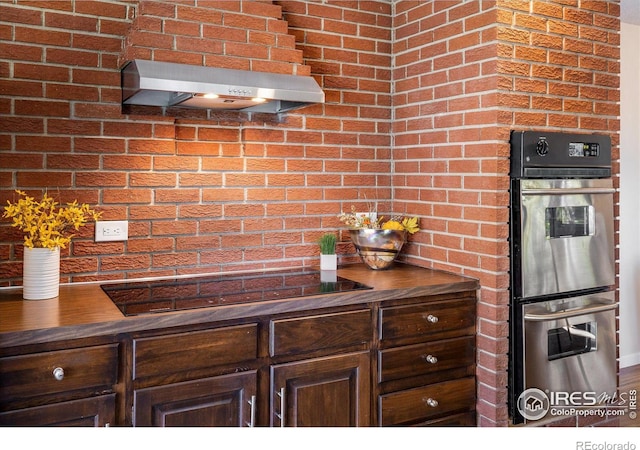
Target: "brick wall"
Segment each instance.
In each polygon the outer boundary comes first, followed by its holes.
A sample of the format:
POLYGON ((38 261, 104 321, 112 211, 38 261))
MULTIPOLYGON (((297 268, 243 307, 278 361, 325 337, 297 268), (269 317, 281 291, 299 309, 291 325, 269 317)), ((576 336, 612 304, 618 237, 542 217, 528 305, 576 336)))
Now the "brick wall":
MULTIPOLYGON (((58 2, 2 2, 0 10, 0 203, 13 198, 15 187, 39 196, 43 188, 64 202, 75 199, 98 206, 105 220, 129 220, 129 242, 93 243, 93 225, 83 228, 62 256, 63 281, 81 281, 296 265, 318 264, 318 236, 341 227, 336 215, 353 204, 366 208, 366 199, 380 199, 382 208, 390 197, 390 4, 385 1, 323 5, 316 2, 226 1, 222 2, 108 1, 84 1, 58 2), (131 108, 129 116, 121 112, 119 67, 131 57, 302 75, 313 73, 326 92, 327 102, 283 117, 237 113, 211 114, 201 111, 172 111, 164 116, 155 108, 131 108), (282 15, 302 28, 290 30, 282 15)), ((4 221, 0 229, 0 285, 21 284, 22 237, 4 221)), ((356 261, 346 236, 339 248, 343 261, 356 261)))
MULTIPOLYGON (((511 128, 611 132, 618 158, 618 2, 614 0, 396 1, 389 1, 327 2, 282 0, 245 2, 168 2, 92 1, 0 3, 0 202, 11 199, 15 188, 37 193, 46 188, 64 201, 75 199, 97 205, 107 220, 129 219, 129 242, 93 243, 93 226, 85 227, 62 258, 63 282, 307 264, 318 264, 316 238, 323 232, 341 227, 335 216, 341 211, 377 202, 379 209, 420 215, 422 228, 403 252, 412 262, 480 278, 478 375, 479 423, 484 426, 506 425, 508 278, 508 141, 511 128), (147 109, 123 116, 120 105, 119 66, 134 57, 313 75, 325 91, 327 102, 281 118, 172 111, 175 117, 147 109)), ((0 285, 21 283, 22 237, 5 224, 0 227, 0 285)), ((339 249, 343 261, 353 261, 352 248, 345 235, 339 249)))
POLYGON ((394 13, 394 55, 393 193, 396 209, 419 214, 426 231, 417 236, 410 249, 416 260, 426 260, 434 267, 478 277, 482 286, 478 308, 478 398, 479 423, 482 427, 508 424, 507 396, 509 268, 508 241, 509 134, 511 129, 544 129, 562 131, 609 133, 614 145, 614 159, 618 160, 619 68, 619 5, 617 1, 554 0, 544 1, 499 0, 464 2, 426 1, 422 2, 400 1, 394 13))
POLYGON ((497 71, 499 45, 496 26, 498 11, 494 2, 400 2, 394 16, 396 35, 394 46, 395 107, 393 160, 394 164, 394 199, 406 209, 421 214, 428 230, 417 237, 420 242, 415 256, 428 260, 433 267, 478 277, 482 287, 478 309, 478 410, 480 425, 505 425, 507 420, 506 402, 508 333, 508 210, 508 141, 510 124, 501 125, 502 110, 498 105, 500 77, 497 71))

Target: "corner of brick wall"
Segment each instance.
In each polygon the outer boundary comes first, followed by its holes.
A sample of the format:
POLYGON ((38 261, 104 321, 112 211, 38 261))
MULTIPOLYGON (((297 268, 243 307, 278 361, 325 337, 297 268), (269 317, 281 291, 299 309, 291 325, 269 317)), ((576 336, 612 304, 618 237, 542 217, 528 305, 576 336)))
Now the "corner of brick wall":
POLYGON ((423 227, 429 231, 420 234, 410 248, 415 260, 431 266, 477 277, 481 284, 478 306, 478 423, 483 426, 508 426, 507 395, 509 279, 508 221, 509 189, 509 138, 511 129, 550 129, 611 134, 614 145, 618 145, 619 4, 615 1, 588 2, 581 5, 559 1, 525 1, 498 0, 473 2, 396 2, 394 14, 394 141, 393 152, 394 176, 393 193, 396 209, 423 216, 423 227))

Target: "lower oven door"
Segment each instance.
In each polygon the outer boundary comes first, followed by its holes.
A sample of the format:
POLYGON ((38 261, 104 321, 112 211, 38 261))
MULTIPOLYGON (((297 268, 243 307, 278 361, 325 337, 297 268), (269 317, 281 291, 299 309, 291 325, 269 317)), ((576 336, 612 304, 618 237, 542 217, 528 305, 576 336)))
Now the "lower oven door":
POLYGON ((515 296, 519 298, 529 298, 615 285, 613 194, 612 179, 572 179, 540 180, 524 179, 517 181, 514 191, 518 198, 513 199, 515 232, 520 235, 512 238, 512 244, 518 247, 512 251, 515 261, 514 274, 517 278, 514 283, 515 296))
MULTIPOLYGON (((531 389, 545 392, 550 401, 548 413, 541 417, 525 413, 527 405, 519 403, 518 408, 526 419, 534 417, 538 420, 552 413, 551 408, 558 407, 567 408, 590 407, 597 408, 607 405, 594 404, 595 398, 599 402, 613 399, 617 389, 616 342, 616 310, 615 293, 611 291, 592 295, 527 304, 523 306, 524 382, 525 393, 531 389)), ((519 402, 528 400, 521 395, 519 402)))

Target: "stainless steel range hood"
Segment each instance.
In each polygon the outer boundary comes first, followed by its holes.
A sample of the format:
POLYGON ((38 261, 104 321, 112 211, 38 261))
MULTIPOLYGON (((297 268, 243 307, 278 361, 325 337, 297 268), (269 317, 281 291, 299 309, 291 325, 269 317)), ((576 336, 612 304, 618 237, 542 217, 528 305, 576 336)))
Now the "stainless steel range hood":
POLYGON ((324 93, 312 77, 267 73, 141 60, 132 60, 121 70, 122 86, 122 105, 169 106, 177 106, 204 109, 233 110, 274 113, 285 112, 312 104, 324 102, 324 93))

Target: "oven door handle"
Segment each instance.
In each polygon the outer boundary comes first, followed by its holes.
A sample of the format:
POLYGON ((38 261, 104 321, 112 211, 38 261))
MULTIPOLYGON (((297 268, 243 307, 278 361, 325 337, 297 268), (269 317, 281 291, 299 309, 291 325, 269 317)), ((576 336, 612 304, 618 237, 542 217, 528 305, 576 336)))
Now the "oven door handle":
POLYGON ((590 194, 612 194, 616 192, 615 188, 564 188, 560 189, 522 189, 522 196, 531 195, 566 195, 577 194, 581 195, 590 194))
POLYGON ((584 315, 602 312, 617 308, 617 303, 607 303, 605 304, 599 304, 582 308, 568 310, 556 312, 552 312, 541 314, 524 314, 524 321, 548 321, 565 319, 566 318, 584 315))

